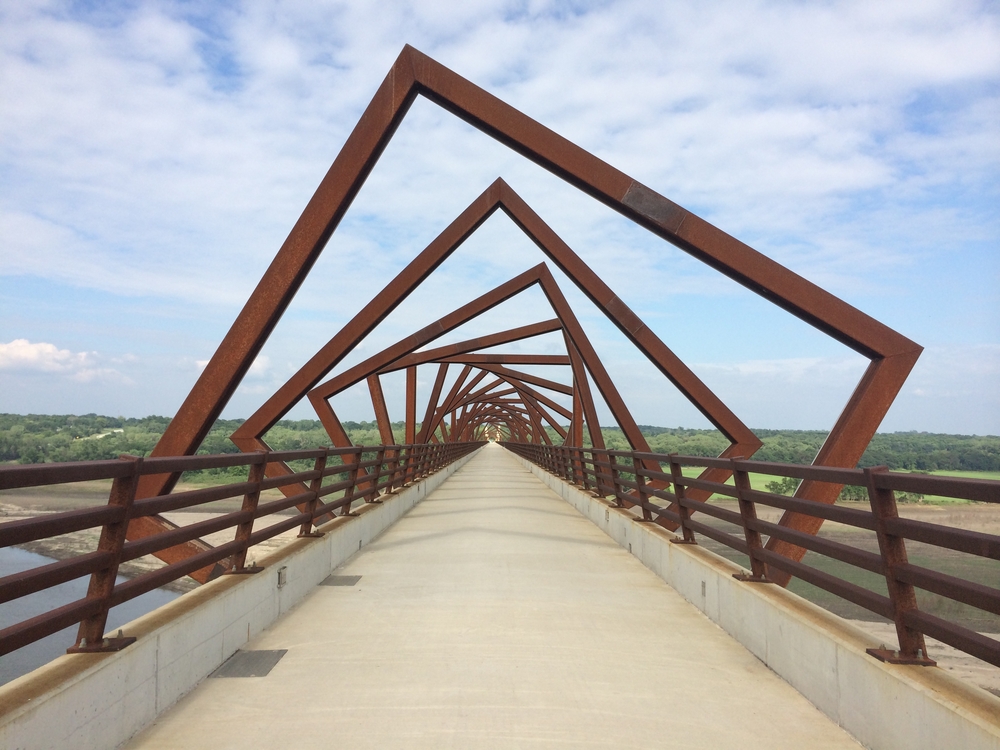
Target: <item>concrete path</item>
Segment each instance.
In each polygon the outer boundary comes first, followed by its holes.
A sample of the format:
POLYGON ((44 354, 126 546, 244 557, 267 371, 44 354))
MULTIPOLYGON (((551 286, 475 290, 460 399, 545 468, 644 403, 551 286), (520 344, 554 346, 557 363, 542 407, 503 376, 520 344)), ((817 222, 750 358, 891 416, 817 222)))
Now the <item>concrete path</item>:
POLYGON ((130 744, 130 748, 477 748, 608 748, 859 748, 855 741, 714 624, 517 463, 503 448, 489 444, 457 473, 336 573, 363 576, 354 587, 322 587, 246 648, 289 650, 267 677, 207 679, 130 744))

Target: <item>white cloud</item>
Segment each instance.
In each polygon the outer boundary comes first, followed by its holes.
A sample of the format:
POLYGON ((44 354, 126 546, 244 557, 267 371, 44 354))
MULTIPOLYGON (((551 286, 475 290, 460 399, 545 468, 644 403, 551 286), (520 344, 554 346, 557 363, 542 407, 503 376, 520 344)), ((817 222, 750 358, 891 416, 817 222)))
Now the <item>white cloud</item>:
POLYGON ((8 343, 0 343, 0 370, 27 372, 60 373, 78 382, 90 382, 96 380, 112 380, 120 382, 125 380, 117 370, 99 366, 97 352, 75 352, 65 349, 60 349, 53 344, 45 342, 33 343, 26 339, 16 339, 8 343))
MULTIPOLYGON (((0 122, 0 275, 48 281, 90 295, 80 311, 117 307, 125 296, 155 298, 161 329, 112 320, 123 351, 162 345, 190 374, 192 358, 203 368, 219 339, 201 321, 227 326, 258 281, 404 43, 408 42, 626 172, 860 307, 885 303, 881 317, 893 328, 946 317, 923 312, 938 306, 970 319, 984 318, 982 295, 933 295, 913 279, 988 264, 1000 232, 995 217, 1000 111, 1000 17, 990 6, 964 0, 789 2, 652 3, 642 0, 573 5, 551 2, 238 3, 222 9, 157 0, 114 10, 29 0, 0 10, 0 84, 6 106, 0 122)), ((304 362, 379 286, 500 174, 644 317, 670 321, 662 335, 683 350, 686 312, 697 322, 732 319, 733 285, 423 100, 417 101, 294 303, 309 324, 276 329, 292 343, 276 344, 250 370, 256 389, 277 376, 270 362, 304 362)), ((477 294, 539 259, 533 250, 492 229, 489 238, 442 268, 431 294, 415 299, 404 317, 388 320, 390 341, 446 311, 456 296, 477 294)), ((730 370, 706 368, 706 377, 755 379, 782 378, 834 378, 836 358, 753 359, 740 349, 730 370)), ((948 338, 944 325, 905 332, 922 343, 948 338)), ((45 294, 39 294, 36 318, 45 319, 45 294)), ((38 338, 58 340, 55 324, 38 338)))

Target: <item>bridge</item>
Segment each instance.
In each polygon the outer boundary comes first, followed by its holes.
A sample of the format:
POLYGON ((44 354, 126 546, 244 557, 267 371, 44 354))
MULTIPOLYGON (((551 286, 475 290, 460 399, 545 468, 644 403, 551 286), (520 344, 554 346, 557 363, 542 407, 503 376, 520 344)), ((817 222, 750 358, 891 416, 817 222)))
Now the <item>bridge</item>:
POLYGON ((89 576, 86 596, 0 630, 0 655, 76 626, 66 655, 0 688, 0 738, 9 747, 211 747, 345 743, 369 746, 665 745, 795 747, 1000 747, 1000 699, 939 669, 928 637, 1000 668, 1000 641, 943 610, 928 611, 925 592, 988 615, 1000 615, 1000 592, 995 583, 909 560, 908 546, 927 545, 990 564, 1000 559, 1000 536, 902 517, 896 496, 906 491, 1000 504, 1000 482, 930 477, 855 466, 922 350, 913 342, 611 167, 411 48, 405 48, 260 283, 150 456, 105 461, 0 468, 0 490, 110 481, 108 504, 0 524, 0 548, 92 530, 99 539, 91 552, 0 578, 0 604, 89 576), (231 435, 237 454, 196 454, 417 95, 427 97, 624 215, 868 358, 870 365, 811 466, 754 461, 760 440, 500 177, 231 435), (337 366, 494 211, 507 213, 541 251, 544 261, 350 368, 337 366), (731 443, 719 457, 654 453, 547 264, 558 267, 731 443), (436 340, 537 286, 556 317, 443 345, 436 340), (314 407, 330 443, 312 450, 272 451, 266 432, 304 399, 314 407), (791 580, 804 581, 892 623, 889 643, 785 590, 791 580), (368 388, 382 443, 354 446, 333 405, 350 388, 368 388), (112 608, 182 577, 200 587, 118 630, 106 631, 112 608), (383 377, 405 371, 405 419, 397 436, 383 394, 383 377), (245 480, 192 489, 177 485, 184 472, 203 469, 246 470, 245 480), (498 353, 495 348, 558 335, 563 353, 498 353), (602 402, 629 443, 628 450, 608 449, 597 416, 602 402), (421 366, 435 371, 422 419, 418 420, 418 376, 421 366), (123 563, 152 556, 158 566, 127 580, 117 577, 123 563), (866 535, 867 543, 846 542, 819 532, 830 522, 866 535), (765 491, 760 477, 796 479, 793 497, 765 491), (197 507, 210 516, 182 526, 168 513, 197 507), (858 489, 866 505, 837 503, 844 486, 858 489), (286 540, 265 554, 261 543, 286 540))

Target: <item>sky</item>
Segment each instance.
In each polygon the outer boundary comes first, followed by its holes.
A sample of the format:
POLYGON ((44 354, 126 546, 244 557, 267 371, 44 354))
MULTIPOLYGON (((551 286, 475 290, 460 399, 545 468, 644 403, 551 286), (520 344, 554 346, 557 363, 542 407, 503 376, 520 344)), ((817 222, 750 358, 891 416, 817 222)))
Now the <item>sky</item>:
MULTIPOLYGON (((292 227, 405 43, 412 45, 625 173, 922 345, 924 351, 880 430, 1000 435, 1000 7, 990 2, 911 0, 904 2, 502 2, 59 2, 0 0, 0 413, 174 414, 292 227)), ((747 425, 772 429, 830 429, 861 376, 867 360, 611 211, 426 100, 418 99, 223 415, 246 418, 497 177, 502 177, 747 425)), ((503 214, 493 217, 337 368, 350 366, 544 259, 503 214)), ((555 275, 639 424, 707 428, 708 423, 557 270, 555 275)), ((536 289, 442 338, 435 345, 554 317, 536 289)), ((332 402, 342 419, 372 419, 368 394, 355 388, 332 402)), ((551 335, 501 350, 559 354, 560 339, 551 335)), ((402 419, 401 377, 384 382, 393 419, 402 419)), ((419 386, 426 395, 434 374, 426 367, 419 386)), ((307 403, 288 416, 314 418, 307 403)))

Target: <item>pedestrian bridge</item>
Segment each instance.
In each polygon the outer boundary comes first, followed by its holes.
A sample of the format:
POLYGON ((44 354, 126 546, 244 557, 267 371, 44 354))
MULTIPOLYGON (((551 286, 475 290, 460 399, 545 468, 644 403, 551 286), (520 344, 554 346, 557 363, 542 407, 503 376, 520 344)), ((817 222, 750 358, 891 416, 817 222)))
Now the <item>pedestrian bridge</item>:
POLYGON ((136 641, 118 652, 70 654, 0 689, 0 744, 6 747, 142 748, 357 747, 696 747, 829 748, 1000 747, 1000 700, 935 668, 884 663, 865 652, 878 644, 869 634, 780 588, 732 577, 746 571, 697 545, 671 544, 682 539, 609 499, 570 484, 495 443, 490 443, 362 508, 357 517, 339 516, 319 528, 324 534, 292 540, 253 567, 259 574, 220 577, 123 628, 136 641))
POLYGON ((246 646, 250 650, 287 650, 265 678, 208 679, 131 743, 130 748, 212 748, 281 747, 293 736, 297 747, 663 747, 672 743, 717 748, 845 748, 858 746, 848 734, 632 556, 559 497, 499 445, 489 444, 386 532, 335 572, 342 576, 361 576, 354 586, 318 586, 297 607, 246 646))

